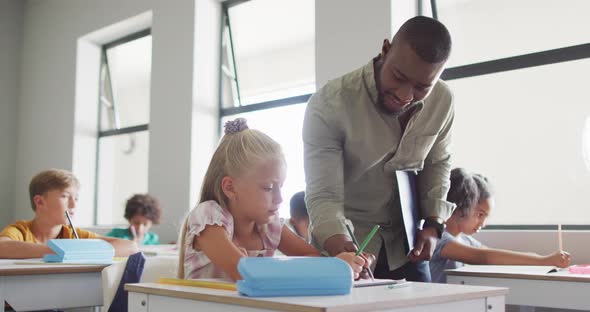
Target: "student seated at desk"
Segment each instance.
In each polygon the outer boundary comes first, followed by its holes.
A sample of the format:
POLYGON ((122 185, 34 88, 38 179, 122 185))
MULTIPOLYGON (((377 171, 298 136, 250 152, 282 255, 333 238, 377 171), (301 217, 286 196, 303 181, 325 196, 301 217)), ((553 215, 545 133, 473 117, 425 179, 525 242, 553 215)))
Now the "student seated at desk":
POLYGON ((568 266, 570 262, 570 254, 564 251, 557 251, 552 254, 544 256, 532 253, 526 253, 490 248, 483 245, 471 236, 477 232, 485 225, 485 221, 494 205, 493 196, 491 186, 486 178, 478 174, 472 174, 461 168, 451 170, 451 185, 447 197, 448 201, 456 204, 456 208, 451 216, 446 222, 446 229, 437 244, 429 265, 433 282, 446 283, 445 270, 461 267, 464 263, 478 265, 540 265, 557 266, 563 268, 568 266))
POLYGON ((305 202, 305 193, 302 191, 295 194, 291 197, 290 204, 290 214, 289 225, 290 229, 294 231, 297 235, 307 242, 309 242, 309 227, 310 221, 305 202))
MULTIPOLYGON (((225 123, 225 134, 213 156, 205 176, 198 205, 190 211, 181 229, 178 278, 222 278, 236 280, 242 279, 237 268, 240 257, 271 257, 277 249, 288 256, 320 256, 320 252, 283 225, 277 215, 279 206, 282 201, 281 188, 285 178, 285 159, 279 144, 264 133, 248 128, 245 119, 240 118, 225 123)), ((366 259, 351 252, 345 252, 336 256, 350 265, 356 279, 363 268, 370 264, 366 259)))
MULTIPOLYGON (((77 178, 71 172, 57 169, 51 169, 39 173, 31 181, 29 187, 30 202, 35 214, 34 219, 27 221, 22 220, 8 226, 0 233, 0 258, 22 259, 27 258, 39 258, 53 251, 46 245, 49 239, 63 239, 76 238, 66 216, 66 210, 72 218, 75 216, 79 185, 77 178)), ((126 256, 138 252, 136 244, 130 241, 106 237, 102 237, 95 233, 80 229, 76 227, 76 231, 80 239, 97 238, 107 241, 114 247, 116 256, 126 256)))
POLYGON ((148 232, 153 224, 159 224, 161 212, 159 201, 154 197, 148 194, 136 194, 127 200, 124 216, 131 225, 127 228, 116 228, 111 230, 106 236, 120 238, 134 241, 139 245, 154 245, 159 244, 159 239, 158 235, 152 232, 148 232))

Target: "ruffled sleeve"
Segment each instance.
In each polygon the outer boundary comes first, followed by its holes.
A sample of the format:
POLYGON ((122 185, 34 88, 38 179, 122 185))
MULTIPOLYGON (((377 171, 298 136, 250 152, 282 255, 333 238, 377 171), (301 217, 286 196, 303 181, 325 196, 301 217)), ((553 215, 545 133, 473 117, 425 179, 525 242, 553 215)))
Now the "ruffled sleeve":
POLYGON ((186 239, 187 244, 192 244, 194 237, 199 235, 204 230, 207 225, 216 225, 223 226, 227 232, 230 239, 233 237, 233 219, 229 211, 224 209, 216 202, 211 200, 211 201, 202 202, 191 211, 188 217, 186 239))
POLYGON ((223 209, 216 201, 206 201, 196 206, 189 214, 187 218, 187 229, 184 248, 185 248, 184 264, 185 278, 227 278, 227 275, 220 269, 214 266, 212 262, 203 251, 193 249, 193 240, 204 230, 207 225, 216 225, 224 227, 230 239, 233 237, 234 228, 233 223, 233 219, 229 211, 223 209))

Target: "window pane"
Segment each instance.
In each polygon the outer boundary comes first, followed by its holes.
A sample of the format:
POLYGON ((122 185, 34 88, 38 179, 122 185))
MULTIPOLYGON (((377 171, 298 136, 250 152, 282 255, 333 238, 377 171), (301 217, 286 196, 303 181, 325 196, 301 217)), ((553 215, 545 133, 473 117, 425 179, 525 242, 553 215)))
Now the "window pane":
POLYGON ((439 20, 444 23, 449 29, 453 38, 453 50, 448 66, 457 66, 558 48, 586 43, 589 41, 590 29, 586 12, 590 9, 590 1, 582 0, 555 1, 545 0, 497 0, 493 1, 473 0, 458 0, 448 1, 437 1, 439 20))
POLYGON ((587 99, 579 97, 577 90, 587 89, 587 74, 590 70, 590 59, 581 60, 463 79, 448 81, 455 96, 456 114, 453 129, 453 164, 488 176, 495 189, 496 209, 492 211, 489 222, 495 224, 590 224, 590 212, 587 208, 590 198, 590 168, 588 164, 590 137, 589 129, 590 105, 587 99))
POLYGON ((409 19, 417 15, 418 15, 418 1, 398 0, 391 0, 391 7, 392 29, 392 34, 395 34, 404 22, 409 19))
POLYGON ((97 224, 101 225, 114 224, 122 224, 127 222, 124 218, 124 212, 126 200, 136 193, 147 193, 148 185, 148 167, 149 131, 143 131, 134 133, 100 138, 99 145, 99 158, 97 204, 97 224))
POLYGON ((112 101, 107 94, 111 90, 104 90, 110 86, 103 84, 101 103, 101 130, 108 130, 144 124, 149 124, 150 99, 151 57, 151 51, 152 37, 150 35, 114 47, 107 50, 106 54, 108 62, 108 71, 112 88, 112 101))
MULTIPOLYGON (((228 12, 233 42, 233 46, 241 104, 245 105, 298 95, 312 93, 315 89, 315 45, 314 0, 252 0, 229 8, 228 12)), ((225 47, 222 51, 222 62, 225 68, 222 72, 223 81, 222 85, 224 97, 223 108, 238 106, 237 98, 232 101, 230 97, 237 97, 237 90, 231 88, 231 76, 233 72, 233 63, 229 41, 229 33, 226 28, 223 37, 225 47)))
POLYGON ((284 152, 287 164, 287 175, 282 190, 283 201, 279 209, 279 215, 283 218, 289 218, 290 214, 289 202, 291 197, 296 193, 305 190, 305 180, 303 162, 303 152, 302 131, 303 119, 305 111, 306 103, 252 112, 225 117, 222 120, 223 125, 226 121, 241 117, 247 119, 249 127, 263 132, 271 137, 281 145, 284 152))

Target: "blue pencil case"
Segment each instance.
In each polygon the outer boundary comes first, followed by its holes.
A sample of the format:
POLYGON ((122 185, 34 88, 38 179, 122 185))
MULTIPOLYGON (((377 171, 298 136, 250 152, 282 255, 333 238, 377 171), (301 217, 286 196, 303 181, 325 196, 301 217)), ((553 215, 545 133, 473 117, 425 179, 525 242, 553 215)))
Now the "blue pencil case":
POLYGON ((108 264, 113 263, 114 249, 111 244, 103 240, 97 239, 50 239, 47 244, 56 254, 46 254, 43 258, 44 262, 61 263, 108 264))
POLYGON ((238 270, 243 279, 237 282, 238 292, 244 295, 254 297, 297 296, 342 295, 350 294, 352 287, 352 271, 348 264, 340 259, 332 257, 294 257, 276 258, 249 257, 240 259, 238 266, 238 270))

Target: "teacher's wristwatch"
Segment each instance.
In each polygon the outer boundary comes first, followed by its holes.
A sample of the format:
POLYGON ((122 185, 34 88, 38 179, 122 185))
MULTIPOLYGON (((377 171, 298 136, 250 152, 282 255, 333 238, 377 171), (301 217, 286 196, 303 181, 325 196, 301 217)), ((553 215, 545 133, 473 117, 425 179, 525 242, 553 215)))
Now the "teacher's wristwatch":
POLYGON ((445 229, 445 225, 441 217, 430 217, 424 220, 423 228, 430 227, 434 228, 436 230, 438 238, 440 239, 445 229))

